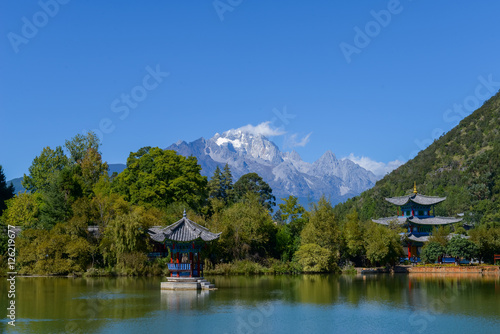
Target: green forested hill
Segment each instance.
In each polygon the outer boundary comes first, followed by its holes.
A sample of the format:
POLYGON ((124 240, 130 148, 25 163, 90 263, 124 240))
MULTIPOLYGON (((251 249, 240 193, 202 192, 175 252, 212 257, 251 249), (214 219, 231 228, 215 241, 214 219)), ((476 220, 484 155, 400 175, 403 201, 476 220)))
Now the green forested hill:
POLYGON ((418 192, 425 195, 448 196, 447 200, 436 208, 436 214, 441 215, 453 215, 464 212, 466 221, 475 224, 485 224, 500 225, 500 104, 500 91, 478 109, 459 123, 456 127, 432 143, 429 147, 422 151, 414 158, 387 175, 372 188, 353 198, 335 207, 337 215, 343 217, 355 207, 361 219, 366 220, 395 214, 396 208, 385 202, 383 197, 399 196, 411 193, 413 189, 413 182, 416 181, 418 192))

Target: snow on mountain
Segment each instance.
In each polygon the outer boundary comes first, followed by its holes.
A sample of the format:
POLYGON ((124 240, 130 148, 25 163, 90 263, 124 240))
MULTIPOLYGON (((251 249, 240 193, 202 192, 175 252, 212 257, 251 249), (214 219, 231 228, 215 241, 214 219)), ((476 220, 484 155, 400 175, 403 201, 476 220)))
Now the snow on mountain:
POLYGON ((230 167, 235 181, 241 176, 247 173, 254 172, 258 174, 272 187, 274 195, 278 198, 287 197, 291 195, 304 199, 317 200, 323 194, 334 203, 340 202, 350 197, 355 196, 374 185, 377 177, 371 172, 361 167, 348 159, 338 160, 333 152, 328 151, 312 164, 304 161, 296 151, 288 152, 281 152, 277 145, 264 136, 256 133, 246 131, 239 129, 226 131, 222 134, 217 134, 208 140, 201 138, 190 143, 180 141, 166 148, 185 156, 195 156, 202 168, 202 174, 210 178, 218 165, 221 169, 227 162, 230 167))

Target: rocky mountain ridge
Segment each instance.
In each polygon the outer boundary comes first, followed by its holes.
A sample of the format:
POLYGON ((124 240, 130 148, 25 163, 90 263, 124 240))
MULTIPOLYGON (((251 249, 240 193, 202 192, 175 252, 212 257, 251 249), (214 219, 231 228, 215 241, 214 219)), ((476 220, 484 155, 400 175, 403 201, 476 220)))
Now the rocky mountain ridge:
POLYGON ((365 169, 348 159, 337 159, 333 152, 327 151, 314 163, 304 162, 296 151, 282 153, 278 146, 266 137, 261 135, 234 129, 215 136, 209 139, 200 138, 192 142, 180 141, 166 148, 185 156, 195 156, 202 168, 202 174, 210 178, 218 165, 221 169, 227 162, 230 167, 235 181, 241 176, 250 172, 256 172, 272 187, 274 195, 278 198, 294 195, 302 199, 315 200, 324 195, 334 203, 338 203, 358 194, 374 185, 377 179, 373 173, 365 169))

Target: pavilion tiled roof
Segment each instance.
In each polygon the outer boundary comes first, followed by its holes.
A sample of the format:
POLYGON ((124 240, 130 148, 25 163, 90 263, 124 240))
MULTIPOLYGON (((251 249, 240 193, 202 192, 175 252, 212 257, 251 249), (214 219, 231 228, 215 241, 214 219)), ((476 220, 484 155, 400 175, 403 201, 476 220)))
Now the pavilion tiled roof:
POLYGON ((387 198, 384 199, 390 203, 391 203, 399 206, 404 205, 411 201, 417 204, 424 205, 432 205, 437 204, 447 199, 444 197, 427 196, 418 194, 414 194, 397 197, 387 198))
POLYGON ((406 221, 407 217, 403 217, 393 216, 392 217, 388 217, 377 219, 373 219, 372 221, 379 224, 384 225, 388 225, 393 221, 397 222, 400 225, 402 225, 407 222, 406 221))
POLYGON ((409 234, 407 237, 408 239, 412 241, 425 243, 426 242, 429 240, 429 236, 427 235, 423 235, 419 236, 414 234, 409 234))
POLYGON ((192 221, 187 218, 185 212, 183 218, 175 223, 164 228, 158 227, 152 227, 148 231, 152 239, 158 242, 162 242, 166 239, 179 242, 189 242, 198 239, 205 241, 212 241, 218 239, 221 233, 215 233, 211 232, 206 228, 192 221))
POLYGON ((408 217, 408 220, 413 223, 421 225, 442 225, 451 224, 459 222, 463 220, 463 218, 443 217, 435 216, 437 217, 423 217, 421 218, 414 216, 410 217, 408 217))
MULTIPOLYGON (((425 242, 429 241, 430 236, 428 235, 418 235, 411 233, 405 237, 412 241, 421 242, 425 243, 425 242)), ((455 234, 452 233, 447 236, 446 237, 447 240, 451 240, 454 236, 458 236, 465 239, 469 239, 470 237, 471 236, 467 236, 455 234)))
POLYGON ((391 221, 396 221, 399 225, 403 225, 407 220, 415 224, 426 225, 444 225, 456 223, 462 221, 462 218, 444 217, 419 217, 421 218, 415 216, 405 217, 391 216, 393 217, 388 217, 377 219, 373 219, 372 221, 379 224, 384 225, 389 225, 391 221))

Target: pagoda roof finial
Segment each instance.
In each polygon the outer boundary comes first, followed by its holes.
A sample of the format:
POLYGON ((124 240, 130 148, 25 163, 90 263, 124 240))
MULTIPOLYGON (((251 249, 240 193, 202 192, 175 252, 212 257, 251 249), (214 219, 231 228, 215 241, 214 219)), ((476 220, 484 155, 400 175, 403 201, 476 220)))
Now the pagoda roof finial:
POLYGON ((414 188, 413 193, 416 194, 417 194, 416 180, 415 182, 414 180, 414 188))
POLYGON ((186 210, 184 209, 183 213, 183 217, 186 218, 186 210))

